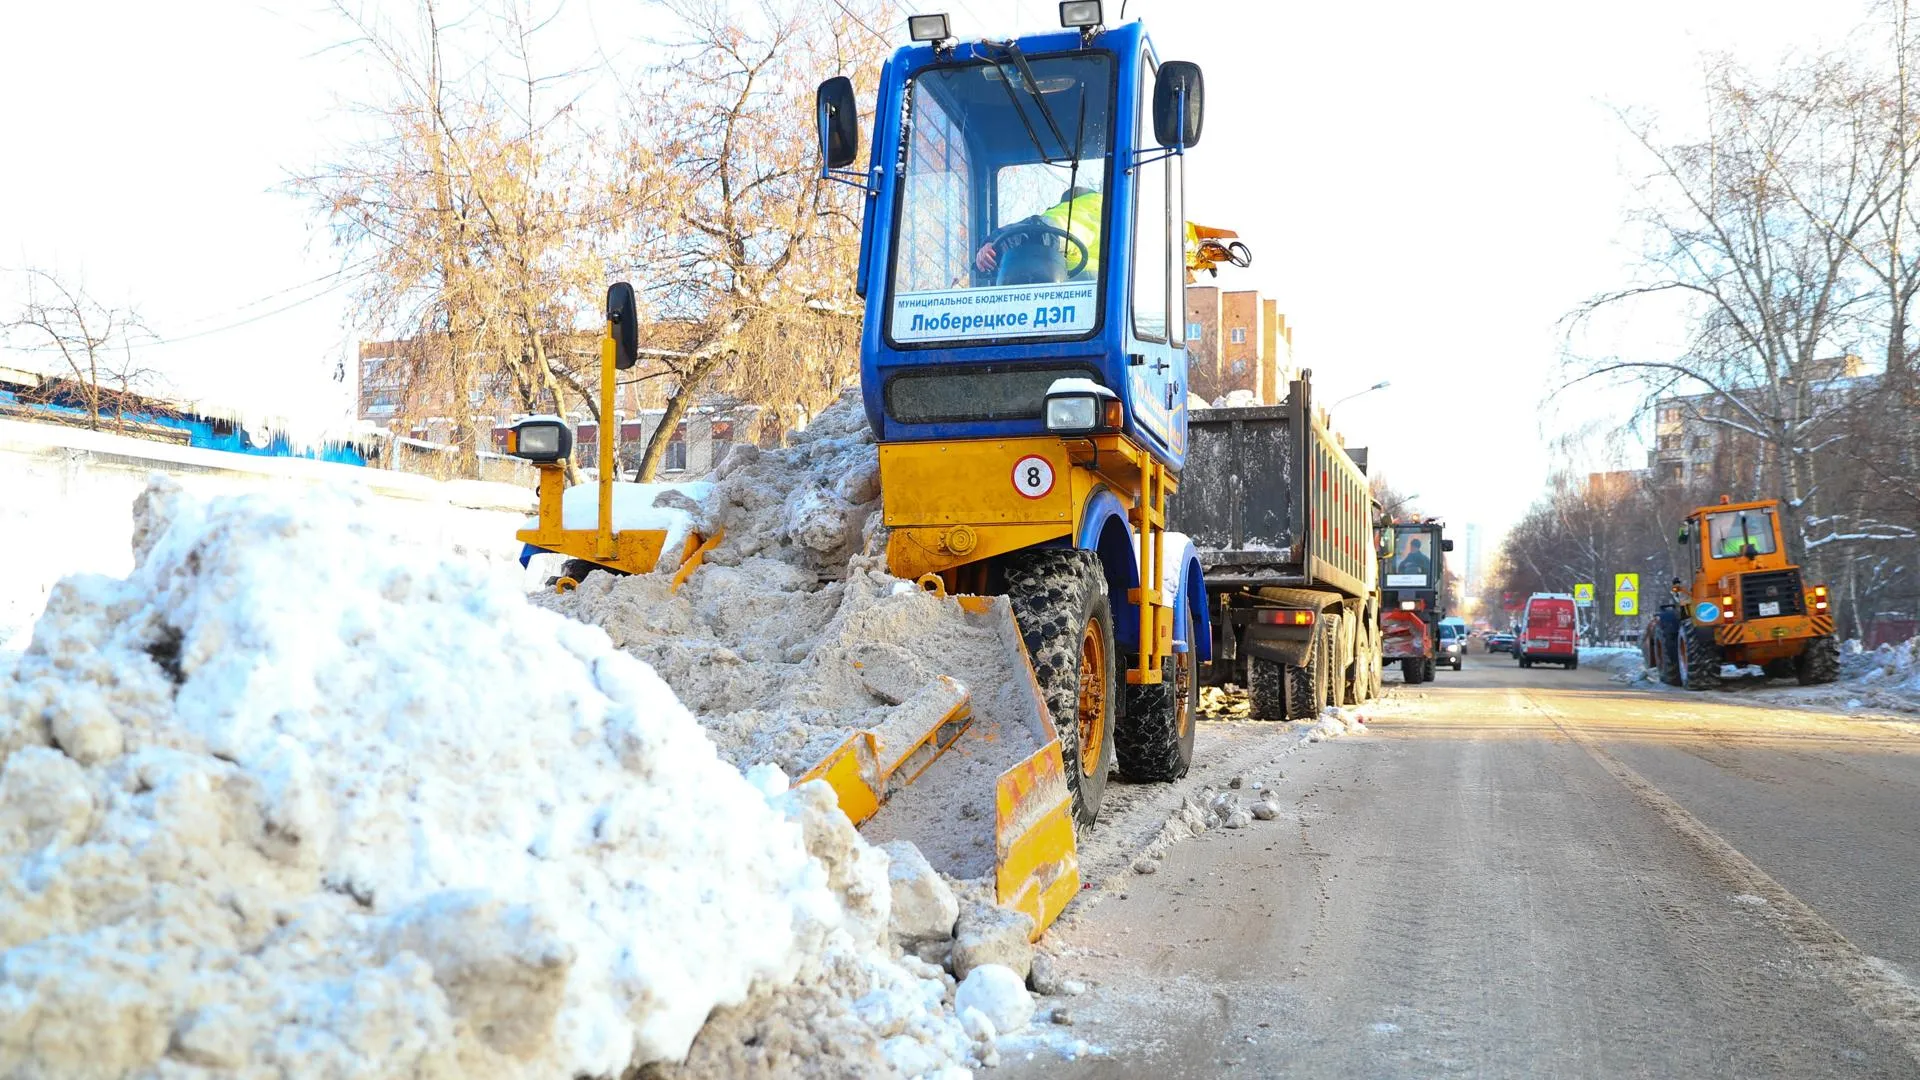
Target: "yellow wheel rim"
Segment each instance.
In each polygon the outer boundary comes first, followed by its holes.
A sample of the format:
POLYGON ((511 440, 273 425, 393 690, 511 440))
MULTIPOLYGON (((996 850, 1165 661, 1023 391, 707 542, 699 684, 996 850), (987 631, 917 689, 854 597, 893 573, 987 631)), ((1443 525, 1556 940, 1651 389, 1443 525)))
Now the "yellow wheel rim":
POLYGON ((1084 777, 1093 778, 1100 766, 1102 745, 1105 732, 1108 685, 1106 649, 1102 625, 1090 619, 1082 636, 1077 725, 1079 739, 1080 767, 1084 777))

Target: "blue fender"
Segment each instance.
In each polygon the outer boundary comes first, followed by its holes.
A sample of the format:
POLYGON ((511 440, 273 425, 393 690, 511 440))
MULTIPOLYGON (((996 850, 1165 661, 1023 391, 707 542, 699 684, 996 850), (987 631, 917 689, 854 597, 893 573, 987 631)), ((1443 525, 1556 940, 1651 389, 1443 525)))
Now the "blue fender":
POLYGON ((1190 539, 1183 535, 1169 533, 1166 537, 1166 548, 1162 555, 1168 578, 1177 581, 1174 606, 1188 613, 1184 628, 1177 620, 1175 626, 1175 652, 1193 649, 1197 661, 1211 660, 1211 641, 1210 614, 1202 567, 1196 550, 1190 539))
POLYGON ((1076 549, 1095 551, 1100 558, 1107 578, 1108 592, 1113 613, 1116 645, 1138 649, 1139 643, 1138 607, 1125 599, 1139 585, 1138 558, 1134 534, 1128 521, 1125 507, 1111 491, 1101 487, 1090 496, 1083 511, 1074 545, 1076 549))

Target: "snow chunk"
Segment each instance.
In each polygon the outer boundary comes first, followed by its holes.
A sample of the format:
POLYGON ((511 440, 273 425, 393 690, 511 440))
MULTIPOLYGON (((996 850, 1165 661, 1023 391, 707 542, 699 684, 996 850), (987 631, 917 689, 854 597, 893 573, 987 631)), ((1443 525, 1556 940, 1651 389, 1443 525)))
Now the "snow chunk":
POLYGON ((1027 1025, 1035 1011, 1035 1005, 1020 976, 1009 968, 996 964, 986 964, 974 969, 960 984, 955 994, 955 1006, 963 1018, 971 1011, 976 1011, 991 1023, 993 1032, 1004 1034, 1018 1031, 1027 1025))

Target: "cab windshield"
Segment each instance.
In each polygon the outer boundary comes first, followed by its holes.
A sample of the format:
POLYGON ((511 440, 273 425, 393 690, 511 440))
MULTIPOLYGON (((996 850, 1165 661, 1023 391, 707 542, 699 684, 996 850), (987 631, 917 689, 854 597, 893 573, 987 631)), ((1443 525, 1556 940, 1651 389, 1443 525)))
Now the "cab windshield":
POLYGON ((1104 264, 1113 61, 1106 53, 1078 52, 1059 56, 1029 58, 1010 53, 995 62, 938 67, 921 72, 909 84, 888 329, 893 342, 913 343, 995 338, 1085 336, 1099 324, 1099 283, 1104 264))
POLYGON ((1764 509, 1741 510, 1707 514, 1708 534, 1708 554, 1714 558, 1732 558, 1747 555, 1765 555, 1775 552, 1775 531, 1772 511, 1764 509))
POLYGON ((1433 528, 1395 526, 1385 529, 1383 534, 1386 566, 1385 586, 1389 588, 1433 588, 1440 572, 1439 551, 1439 529, 1433 528))

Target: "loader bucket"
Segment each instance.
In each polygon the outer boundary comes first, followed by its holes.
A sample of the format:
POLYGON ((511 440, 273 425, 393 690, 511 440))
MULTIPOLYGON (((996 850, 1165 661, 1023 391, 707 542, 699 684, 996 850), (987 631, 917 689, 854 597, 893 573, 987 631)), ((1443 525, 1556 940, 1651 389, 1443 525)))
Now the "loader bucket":
MULTIPOLYGON (((881 728, 852 733, 798 781, 825 780, 834 791, 839 806, 857 826, 883 815, 886 802, 926 776, 912 797, 978 801, 981 812, 991 797, 994 811, 991 837, 985 831, 985 814, 967 815, 954 806, 952 827, 965 830, 967 821, 980 821, 979 843, 990 843, 996 902, 1030 916, 1036 937, 1055 920, 1080 887, 1069 791, 1060 747, 1009 606, 1003 598, 958 595, 954 599, 973 622, 991 627, 999 640, 1006 674, 1020 690, 1016 698, 1020 715, 1000 718, 1025 728, 1040 748, 995 776, 991 795, 983 785, 962 790, 938 787, 956 777, 956 771, 926 775, 936 762, 968 736, 974 722, 971 695, 963 685, 943 676, 902 705, 881 728)), ((990 745, 990 735, 974 734, 981 747, 990 745)))
POLYGON ((999 634, 1016 670, 1029 725, 1042 748, 1001 775, 996 783, 994 836, 996 903, 1025 913, 1033 920, 1035 940, 1053 922, 1078 891, 1080 882, 1071 801, 1060 745, 1011 607, 987 597, 959 596, 961 606, 977 617, 996 619, 999 634))

